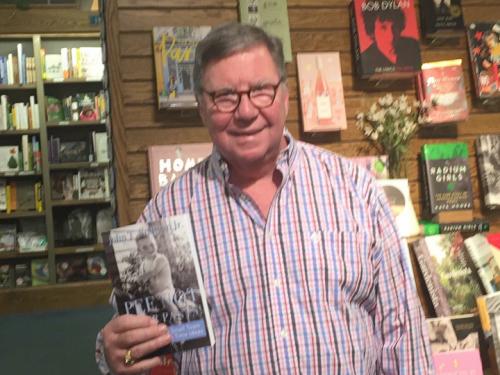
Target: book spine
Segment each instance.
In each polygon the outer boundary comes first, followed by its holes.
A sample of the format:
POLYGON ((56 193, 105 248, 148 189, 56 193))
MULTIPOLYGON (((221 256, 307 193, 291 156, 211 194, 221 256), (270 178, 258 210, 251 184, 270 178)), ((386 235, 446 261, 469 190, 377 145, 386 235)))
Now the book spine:
POLYGON ((36 182, 34 186, 35 198, 35 208, 37 212, 43 212, 43 186, 41 182, 36 182))
POLYGON ((413 243, 413 249, 417 260, 434 309, 437 316, 447 316, 451 315, 451 309, 449 305, 443 289, 440 283, 439 278, 433 266, 431 258, 424 241, 420 240, 413 243))
POLYGON ((431 195, 429 183, 428 179, 427 170, 428 166, 426 161, 424 158, 424 154, 422 151, 420 161, 421 172, 422 174, 421 185, 423 193, 423 208, 424 216, 430 217, 432 216, 431 203, 431 195))
POLYGON ((465 232, 485 232, 489 231, 490 225, 488 221, 482 220, 475 220, 471 222, 461 222, 445 224, 439 224, 439 233, 465 232))
POLYGON ((352 0, 349 6, 349 10, 351 23, 351 27, 353 46, 354 58, 355 68, 356 72, 359 77, 363 78, 364 74, 363 73, 361 61, 361 53, 359 39, 359 35, 356 20, 354 0, 352 0))
POLYGON ((492 201, 492 193, 490 188, 494 185, 493 182, 489 181, 489 175, 486 170, 486 163, 484 151, 486 144, 483 144, 484 140, 481 136, 475 140, 475 144, 477 160, 478 171, 481 190, 484 201, 485 208, 490 209, 495 209, 499 207, 499 205, 492 201))

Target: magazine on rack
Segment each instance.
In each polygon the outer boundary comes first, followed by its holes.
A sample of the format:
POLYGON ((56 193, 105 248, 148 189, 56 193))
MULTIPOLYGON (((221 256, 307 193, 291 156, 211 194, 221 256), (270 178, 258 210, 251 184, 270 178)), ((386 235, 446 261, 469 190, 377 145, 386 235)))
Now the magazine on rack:
POLYGON ((198 258, 193 236, 189 215, 178 215, 153 222, 136 224, 113 229, 104 236, 105 249, 108 266, 108 270, 112 280, 119 314, 146 314, 167 325, 173 343, 153 355, 192 349, 214 344, 212 326, 198 258))

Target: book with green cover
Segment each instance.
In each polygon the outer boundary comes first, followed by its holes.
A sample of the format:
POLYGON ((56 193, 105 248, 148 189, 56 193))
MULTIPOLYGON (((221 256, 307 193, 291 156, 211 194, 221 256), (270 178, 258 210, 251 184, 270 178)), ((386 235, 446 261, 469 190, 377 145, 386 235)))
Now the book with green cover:
MULTIPOLYGON (((455 221, 472 221, 472 188, 470 170, 468 163, 468 153, 467 144, 460 142, 454 142, 452 143, 424 144, 421 151, 423 180, 425 197, 424 204, 426 205, 425 210, 428 216, 434 217, 444 212, 453 211, 452 216, 455 221)), ((438 216, 438 222, 442 221, 438 216)))

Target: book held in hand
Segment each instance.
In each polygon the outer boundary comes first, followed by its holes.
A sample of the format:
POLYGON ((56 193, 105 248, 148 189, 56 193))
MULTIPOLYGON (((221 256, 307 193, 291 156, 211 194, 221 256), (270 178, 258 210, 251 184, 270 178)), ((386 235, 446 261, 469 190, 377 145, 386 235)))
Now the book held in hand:
POLYGON ((192 231, 189 215, 178 215, 153 222, 136 224, 112 229, 104 238, 108 271, 114 287, 114 295, 119 314, 146 314, 167 325, 173 340, 172 344, 162 349, 161 354, 213 345, 214 338, 206 296, 192 231))

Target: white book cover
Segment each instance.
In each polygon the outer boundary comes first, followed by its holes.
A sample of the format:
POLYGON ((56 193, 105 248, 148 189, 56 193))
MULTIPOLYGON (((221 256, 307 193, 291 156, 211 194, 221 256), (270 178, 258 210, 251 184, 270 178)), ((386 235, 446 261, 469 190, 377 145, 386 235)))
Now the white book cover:
POLYGON ((18 43, 17 46, 17 51, 18 69, 19 81, 18 83, 22 84, 26 83, 25 77, 25 73, 23 67, 23 47, 21 43, 18 43))
POLYGON ((483 286, 487 293, 491 293, 500 291, 500 263, 497 263, 500 259, 494 257, 494 252, 498 251, 487 241, 486 235, 479 233, 464 240, 464 243, 467 251, 474 264, 476 270, 483 286))
POLYGON ((409 184, 407 179, 378 179, 377 182, 379 186, 383 188, 391 208, 399 232, 402 237, 409 237, 418 235, 420 233, 420 229, 419 225, 410 195, 409 184))
POLYGON ((6 211, 7 209, 6 190, 6 180, 2 179, 1 181, 0 179, 0 211, 6 211))
POLYGON ((8 97, 5 95, 1 95, 0 98, 0 113, 1 111, 0 120, 0 130, 7 130, 8 128, 8 97))
POLYGON ((14 77, 14 68, 13 57, 12 53, 9 53, 7 59, 7 70, 8 84, 15 84, 14 77))
POLYGON ((171 216, 160 221, 141 223, 113 229, 104 237, 106 257, 110 276, 114 287, 116 302, 119 314, 129 314, 148 315, 167 325, 173 342, 159 351, 162 353, 175 352, 213 345, 214 337, 206 295, 189 215, 183 215, 171 216))
POLYGON ((60 81, 63 80, 63 74, 62 65, 61 54, 45 54, 45 78, 48 80, 60 81))
POLYGON ((109 182, 108 173, 107 169, 85 169, 78 171, 78 199, 104 199, 109 198, 109 182))
POLYGON ((96 132, 94 135, 94 139, 95 143, 94 146, 94 150, 96 158, 97 163, 102 163, 109 162, 110 158, 109 159, 108 146, 108 136, 106 132, 96 132))
POLYGON ((102 51, 100 47, 80 47, 80 62, 82 77, 88 80, 101 80, 103 76, 104 66, 102 60, 102 51))
POLYGON ((19 147, 14 145, 9 146, 0 146, 0 172, 17 172, 20 170, 19 161, 19 147))

